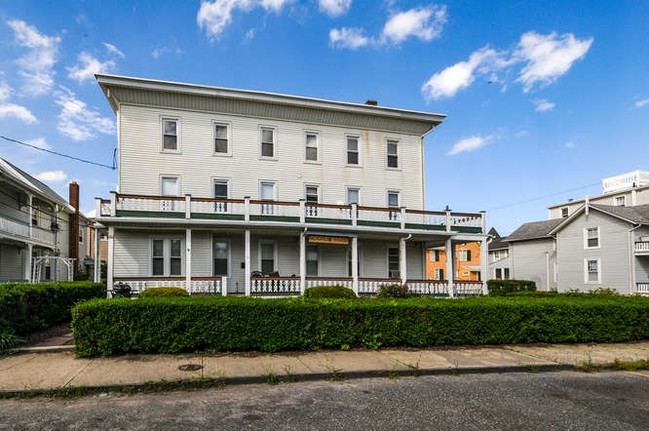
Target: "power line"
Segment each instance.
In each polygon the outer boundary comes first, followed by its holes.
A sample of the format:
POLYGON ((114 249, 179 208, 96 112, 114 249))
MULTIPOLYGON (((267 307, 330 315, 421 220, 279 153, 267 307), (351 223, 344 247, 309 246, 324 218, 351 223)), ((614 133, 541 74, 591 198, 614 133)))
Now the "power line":
POLYGON ((580 190, 588 188, 599 185, 599 182, 594 183, 582 186, 561 191, 541 196, 532 198, 526 200, 515 202, 513 203, 487 209, 487 211, 494 211, 512 207, 540 200, 559 195, 566 193, 580 190))
POLYGON ((15 143, 35 149, 66 158, 85 163, 114 170, 116 169, 115 164, 115 153, 113 159, 113 165, 111 166, 96 162, 79 158, 51 150, 39 147, 35 145, 29 144, 16 139, 10 138, 0 134, 0 138, 1 138, 9 142, 15 143))

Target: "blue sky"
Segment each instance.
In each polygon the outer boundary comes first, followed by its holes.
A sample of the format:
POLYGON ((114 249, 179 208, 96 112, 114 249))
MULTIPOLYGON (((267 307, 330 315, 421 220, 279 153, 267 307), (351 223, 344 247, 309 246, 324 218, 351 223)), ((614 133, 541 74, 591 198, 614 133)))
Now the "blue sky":
MULTIPOLYGON (((547 218, 546 205, 601 193, 600 179, 649 166, 649 1, 461 1, 301 0, 132 1, 128 2, 0 0, 0 135, 110 166, 116 144, 114 116, 92 75, 98 72, 357 102, 373 99, 386 106, 448 114, 446 121, 426 138, 426 209, 439 210, 448 204, 454 211, 473 212, 487 209, 488 224, 506 235, 524 222, 547 218)), ((0 139, 0 156, 47 182, 65 198, 69 180, 80 182, 82 211, 92 213, 95 196, 107 197, 116 185, 116 172, 25 147, 0 139)))

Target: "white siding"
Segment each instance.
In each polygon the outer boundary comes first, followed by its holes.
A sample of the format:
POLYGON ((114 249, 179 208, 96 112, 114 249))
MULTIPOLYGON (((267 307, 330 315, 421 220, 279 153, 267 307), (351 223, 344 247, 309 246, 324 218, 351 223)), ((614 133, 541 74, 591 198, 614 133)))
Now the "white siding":
POLYGON ((208 197, 213 195, 212 178, 230 178, 230 196, 237 199, 246 196, 258 198, 259 180, 277 181, 278 200, 295 201, 304 196, 304 183, 321 185, 321 201, 328 203, 344 203, 346 199, 346 186, 361 186, 361 204, 371 206, 387 206, 387 189, 401 191, 402 205, 420 210, 423 204, 423 182, 421 166, 421 141, 419 136, 390 134, 339 127, 324 126, 203 113, 163 110, 142 107, 122 106, 120 114, 120 193, 159 195, 159 175, 176 175, 181 178, 180 193, 208 197), (180 153, 161 153, 161 121, 163 117, 179 118, 180 153), (224 122, 230 125, 232 156, 215 155, 213 151, 212 121, 224 122), (304 163, 304 136, 306 130, 319 132, 320 160, 318 164, 304 163), (275 127, 275 160, 260 159, 260 126, 275 127), (346 138, 348 134, 360 136, 361 167, 346 166, 346 138), (399 140, 399 170, 386 170, 386 142, 388 138, 399 140))
POLYGON ((511 272, 511 278, 515 279, 530 280, 535 282, 538 290, 548 290, 555 289, 556 285, 554 282, 553 269, 556 262, 556 254, 554 250, 554 239, 538 239, 540 240, 523 241, 510 243, 510 258, 512 263, 511 272))
POLYGON ((26 249, 22 249, 14 245, 0 244, 0 281, 10 280, 11 281, 24 279, 24 266, 23 259, 27 251, 26 249))
POLYGON ((560 254, 558 261, 559 278, 558 283, 560 291, 575 289, 588 291, 599 288, 610 288, 615 289, 622 293, 630 293, 630 276, 631 248, 629 232, 631 225, 618 219, 604 215, 592 209, 588 215, 583 214, 557 233, 557 248, 560 254), (584 266, 584 260, 595 260, 597 258, 601 263, 601 284, 585 283, 584 266), (584 247, 584 229, 599 227, 599 248, 588 249, 584 247))

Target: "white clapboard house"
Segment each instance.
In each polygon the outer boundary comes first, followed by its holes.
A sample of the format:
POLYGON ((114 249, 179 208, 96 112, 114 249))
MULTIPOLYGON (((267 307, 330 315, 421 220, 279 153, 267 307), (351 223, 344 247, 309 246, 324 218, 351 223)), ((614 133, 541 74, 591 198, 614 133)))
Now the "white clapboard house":
MULTIPOLYGON (((482 292, 483 284, 425 279, 425 249, 445 245, 449 251, 455 243, 486 241, 484 213, 457 213, 425 210, 424 143, 426 135, 443 121, 444 115, 382 107, 373 102, 361 104, 110 75, 97 75, 97 80, 118 119, 118 188, 109 199, 97 199, 97 221, 108 229, 108 285, 123 281, 136 290, 159 286, 181 286, 193 293, 264 295, 294 295, 314 285, 344 284, 360 294, 373 294, 383 284, 407 283, 411 290, 429 294, 446 295, 482 292)), ((454 274, 451 260, 447 274, 454 274)), ((431 179, 431 187, 443 187, 431 179)))

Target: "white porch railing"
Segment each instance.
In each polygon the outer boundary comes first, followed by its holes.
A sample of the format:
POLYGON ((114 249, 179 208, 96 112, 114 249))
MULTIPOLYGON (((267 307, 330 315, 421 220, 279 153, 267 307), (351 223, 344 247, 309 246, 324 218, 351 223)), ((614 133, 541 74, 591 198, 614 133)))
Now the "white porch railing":
POLYGON ((649 295, 649 282, 640 282, 636 283, 636 293, 644 295, 649 295))
POLYGON ((448 287, 448 282, 445 280, 407 280, 406 285, 408 286, 409 292, 419 295, 442 296, 449 296, 448 287))
POLYGON ((482 295, 483 283, 478 281, 454 281, 454 291, 456 296, 477 296, 482 295))
POLYGON ((23 222, 6 217, 0 215, 0 231, 8 234, 26 239, 32 239, 43 243, 55 245, 55 234, 53 231, 40 228, 36 226, 32 226, 30 238, 30 232, 29 225, 27 222, 23 222))
MULTIPOLYGON (((140 293, 145 290, 150 288, 169 287, 177 287, 186 289, 186 282, 185 278, 179 277, 173 277, 165 278, 155 277, 141 278, 117 278, 113 281, 123 283, 129 285, 132 293, 140 293)), ((205 278, 192 278, 188 292, 191 294, 210 294, 223 295, 227 294, 227 277, 215 278, 205 278)))
POLYGON ((369 207, 353 205, 337 205, 318 203, 294 202, 242 199, 218 199, 187 196, 181 197, 133 195, 113 193, 113 200, 97 199, 97 213, 101 218, 126 216, 131 217, 164 217, 178 218, 179 214, 184 214, 184 218, 217 218, 275 222, 318 223, 375 226, 379 226, 389 229, 410 229, 452 231, 467 233, 484 233, 484 213, 460 213, 413 210, 402 208, 369 207))
POLYGON ((301 294, 300 283, 300 277, 253 277, 251 280, 251 288, 250 290, 252 295, 269 296, 276 296, 299 295, 301 294))
POLYGON ((649 253, 649 241, 639 241, 635 242, 635 252, 642 253, 649 253))
POLYGON ((401 284, 401 280, 397 279, 369 278, 359 278, 358 287, 358 295, 374 295, 378 293, 379 289, 383 286, 388 285, 401 284))
POLYGON ((353 289, 353 278, 319 277, 307 277, 306 282, 306 289, 317 286, 343 286, 350 289, 353 289))

